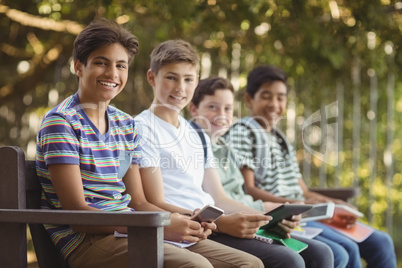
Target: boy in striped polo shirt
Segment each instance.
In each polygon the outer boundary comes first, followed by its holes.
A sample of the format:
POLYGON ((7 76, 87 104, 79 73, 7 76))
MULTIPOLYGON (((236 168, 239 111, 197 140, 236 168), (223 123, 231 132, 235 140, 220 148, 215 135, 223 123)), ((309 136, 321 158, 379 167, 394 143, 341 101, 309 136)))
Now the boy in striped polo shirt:
MULTIPOLYGON (((275 127, 285 113, 286 109, 288 88, 286 74, 280 69, 269 65, 256 67, 248 74, 246 91, 245 102, 251 113, 251 117, 242 118, 231 127, 225 137, 228 144, 234 149, 245 183, 246 192, 256 199, 273 202, 303 202, 311 204, 331 202, 343 204, 348 204, 341 200, 327 197, 309 190, 302 178, 299 168, 294 149, 288 141, 284 134, 275 127)), ((329 227, 319 222, 311 222, 307 224, 324 230, 316 239, 328 244, 333 250, 337 267, 349 267, 358 268, 363 267, 359 258, 364 258, 369 267, 396 267, 396 260, 394 246, 391 238, 387 233, 377 230, 361 243, 357 243, 337 233, 329 227), (344 249, 339 249, 340 244, 344 249)), ((351 221, 345 218, 345 224, 354 224, 355 219, 351 221)))
MULTIPOLYGON (((78 78, 78 91, 51 110, 44 117, 37 138, 37 150, 36 163, 38 176, 43 189, 42 200, 42 209, 126 211, 142 210, 155 211, 163 210, 147 202, 144 196, 138 166, 141 151, 137 129, 132 117, 109 105, 110 101, 122 91, 127 81, 128 68, 138 50, 138 39, 115 22, 102 19, 93 22, 83 30, 75 40, 73 53, 75 74, 78 78)), ((71 267, 128 267, 128 238, 114 238, 114 232, 127 233, 127 227, 54 225, 46 224, 45 228, 58 249, 71 267)), ((192 242, 205 241, 211 230, 202 228, 199 223, 177 213, 171 213, 171 225, 164 229, 164 239, 177 242, 185 240, 192 242)), ((179 248, 164 242, 164 267, 213 267, 206 257, 197 253, 197 245, 191 250, 179 248)))

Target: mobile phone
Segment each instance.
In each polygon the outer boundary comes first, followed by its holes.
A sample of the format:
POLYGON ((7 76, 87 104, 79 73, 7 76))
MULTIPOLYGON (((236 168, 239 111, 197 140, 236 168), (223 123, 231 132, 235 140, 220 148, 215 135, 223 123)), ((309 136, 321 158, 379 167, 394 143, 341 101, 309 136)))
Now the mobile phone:
POLYGON ((223 210, 219 208, 212 205, 207 205, 191 217, 191 219, 200 222, 212 222, 219 218, 224 212, 223 210))

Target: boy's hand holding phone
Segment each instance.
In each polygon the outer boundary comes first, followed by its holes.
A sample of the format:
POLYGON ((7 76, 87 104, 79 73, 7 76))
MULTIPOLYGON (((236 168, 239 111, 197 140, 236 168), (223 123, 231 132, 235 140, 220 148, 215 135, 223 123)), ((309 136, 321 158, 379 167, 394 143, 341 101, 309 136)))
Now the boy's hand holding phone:
MULTIPOLYGON (((178 213, 171 213, 171 225, 164 227, 164 238, 171 241, 178 242, 186 241, 191 242, 197 242, 201 240, 206 239, 213 231, 204 227, 199 223, 192 220, 187 216, 182 215, 178 213)), ((209 223, 214 225, 213 223, 209 223)))
POLYGON ((205 207, 197 211, 196 209, 195 212, 191 218, 193 220, 201 223, 204 222, 211 223, 218 219, 220 216, 224 214, 224 211, 221 209, 212 205, 206 205, 205 207))

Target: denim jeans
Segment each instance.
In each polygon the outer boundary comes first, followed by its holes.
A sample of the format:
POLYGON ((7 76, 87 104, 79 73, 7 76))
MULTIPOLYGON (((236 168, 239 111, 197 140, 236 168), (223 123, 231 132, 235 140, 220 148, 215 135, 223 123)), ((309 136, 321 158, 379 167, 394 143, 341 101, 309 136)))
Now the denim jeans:
POLYGON ((396 268, 396 258, 394 246, 392 239, 387 233, 377 230, 361 243, 357 243, 346 237, 338 233, 328 226, 319 222, 308 222, 307 226, 322 228, 323 232, 318 236, 315 239, 323 242, 330 246, 334 253, 335 267, 362 268, 361 259, 362 258, 367 262, 367 268, 382 267, 396 268), (346 266, 344 266, 345 259, 348 259, 346 266), (345 258, 345 253, 349 256, 345 258))
POLYGON ((276 244, 270 244, 253 239, 244 239, 235 237, 225 234, 220 233, 218 234, 211 234, 210 239, 223 244, 242 250, 260 258, 264 264, 265 267, 290 267, 294 268, 298 267, 321 268, 333 267, 333 256, 330 248, 323 243, 309 239, 297 239, 308 244, 308 248, 301 252, 300 254, 282 245, 276 244))

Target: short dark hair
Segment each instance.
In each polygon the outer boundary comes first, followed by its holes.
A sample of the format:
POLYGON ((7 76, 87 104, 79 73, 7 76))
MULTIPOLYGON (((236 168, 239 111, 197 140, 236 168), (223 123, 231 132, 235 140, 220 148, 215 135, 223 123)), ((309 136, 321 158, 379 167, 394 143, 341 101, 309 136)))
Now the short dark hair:
POLYGON ((178 38, 177 40, 168 40, 157 45, 153 50, 150 56, 150 67, 152 72, 156 74, 158 73, 159 69, 168 64, 172 63, 187 62, 196 67, 198 71, 199 65, 199 58, 197 53, 193 47, 187 42, 178 38))
POLYGON ((270 65, 264 65, 254 68, 249 74, 247 78, 247 83, 246 92, 253 98, 256 93, 260 88, 262 84, 269 82, 282 81, 288 89, 287 78, 286 73, 282 70, 274 66, 270 65))
POLYGON ((220 77, 212 77, 204 79, 203 79, 199 81, 198 85, 195 90, 192 100, 192 102, 197 108, 199 104, 203 99, 205 95, 210 95, 210 96, 214 95, 216 90, 229 89, 233 94, 234 92, 234 88, 232 84, 228 79, 220 77))
POLYGON ((74 60, 78 60, 85 65, 90 54, 97 49, 104 46, 120 43, 126 50, 128 55, 128 63, 130 64, 138 52, 138 47, 139 43, 137 38, 130 32, 116 22, 109 20, 103 18, 103 19, 94 20, 78 35, 74 42, 73 55, 74 60))

